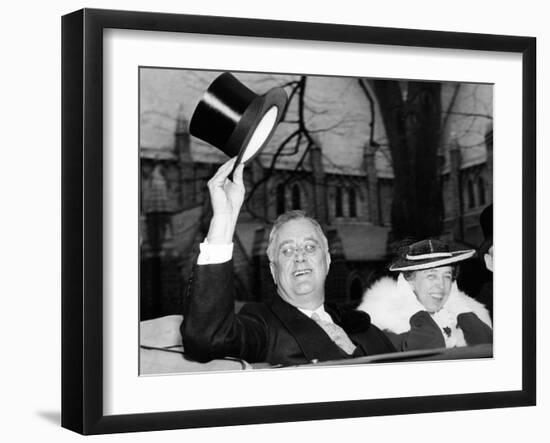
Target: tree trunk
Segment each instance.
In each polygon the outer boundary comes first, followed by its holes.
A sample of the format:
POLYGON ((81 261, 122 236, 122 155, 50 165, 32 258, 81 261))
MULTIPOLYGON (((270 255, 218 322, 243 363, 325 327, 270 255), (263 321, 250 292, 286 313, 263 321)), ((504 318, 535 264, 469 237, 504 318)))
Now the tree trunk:
POLYGON ((438 168, 438 146, 441 128, 441 83, 432 82, 408 82, 408 89, 403 96, 399 82, 384 80, 373 80, 372 84, 380 107, 389 142, 394 174, 394 187, 391 218, 392 224, 392 241, 408 238, 419 239, 441 235, 443 226, 443 211, 442 192, 438 168))

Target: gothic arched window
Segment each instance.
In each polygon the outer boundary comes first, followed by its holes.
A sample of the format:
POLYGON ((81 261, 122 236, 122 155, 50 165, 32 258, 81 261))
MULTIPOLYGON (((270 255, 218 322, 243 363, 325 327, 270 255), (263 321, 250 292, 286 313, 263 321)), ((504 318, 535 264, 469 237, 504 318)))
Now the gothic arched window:
POLYGON ((357 216, 356 193, 354 188, 349 188, 348 192, 349 202, 349 217, 357 217, 357 216))
POLYGON ((478 179, 478 185, 479 201, 479 205, 483 207, 486 203, 485 194, 485 183, 483 177, 480 176, 478 179))
POLYGON ((285 187, 282 183, 276 186, 276 203, 277 215, 281 214, 285 212, 285 187))
POLYGON ((474 184, 472 180, 468 180, 467 186, 468 196, 468 208, 473 208, 476 206, 475 201, 475 199, 474 184))
POLYGON ((301 209, 301 197, 299 185, 295 184, 292 189, 292 209, 301 209))
POLYGON ((343 199, 342 190, 339 186, 336 190, 335 203, 335 216, 338 217, 342 217, 343 215, 343 199))

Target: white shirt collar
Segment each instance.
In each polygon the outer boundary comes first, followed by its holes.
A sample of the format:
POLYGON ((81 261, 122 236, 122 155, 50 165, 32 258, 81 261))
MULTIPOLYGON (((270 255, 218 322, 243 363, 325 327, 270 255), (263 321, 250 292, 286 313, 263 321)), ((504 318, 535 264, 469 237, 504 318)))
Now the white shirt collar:
POLYGON ((317 309, 313 310, 306 309, 297 307, 301 312, 310 318, 315 312, 321 319, 321 320, 333 323, 333 321, 331 317, 326 311, 324 308, 324 305, 320 305, 317 309))

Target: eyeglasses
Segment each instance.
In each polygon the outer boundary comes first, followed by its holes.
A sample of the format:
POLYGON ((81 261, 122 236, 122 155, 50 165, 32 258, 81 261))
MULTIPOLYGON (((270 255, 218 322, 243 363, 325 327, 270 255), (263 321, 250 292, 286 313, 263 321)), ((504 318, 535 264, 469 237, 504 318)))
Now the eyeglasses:
POLYGON ((319 245, 313 242, 309 242, 299 247, 292 245, 286 245, 279 251, 284 257, 289 258, 294 257, 297 251, 302 251, 306 255, 311 255, 315 253, 319 249, 319 245))

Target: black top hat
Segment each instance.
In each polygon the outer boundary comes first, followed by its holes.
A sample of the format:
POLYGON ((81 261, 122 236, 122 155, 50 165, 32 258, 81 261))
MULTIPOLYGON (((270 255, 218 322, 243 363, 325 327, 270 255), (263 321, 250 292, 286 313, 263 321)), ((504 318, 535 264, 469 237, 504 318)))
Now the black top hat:
POLYGON ((427 239, 411 244, 404 252, 389 268, 390 271, 405 271, 420 270, 449 265, 472 257, 475 253, 475 249, 463 250, 459 250, 453 249, 447 244, 441 241, 433 239, 427 239))
POLYGON ((260 152, 267 143, 281 117, 287 102, 287 96, 283 88, 273 88, 263 95, 257 95, 238 80, 231 73, 226 72, 217 77, 208 88, 195 110, 191 119, 189 128, 192 135, 205 141, 222 151, 230 157, 237 157, 235 168, 238 164, 247 162, 260 152))

